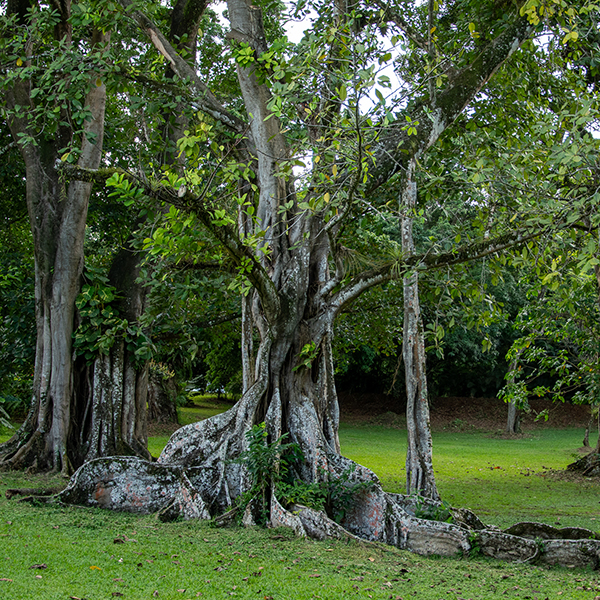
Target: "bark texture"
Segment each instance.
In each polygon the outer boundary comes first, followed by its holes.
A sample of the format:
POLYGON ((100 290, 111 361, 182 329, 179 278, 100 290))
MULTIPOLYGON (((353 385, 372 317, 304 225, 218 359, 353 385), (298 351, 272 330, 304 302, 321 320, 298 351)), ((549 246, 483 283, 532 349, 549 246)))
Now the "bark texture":
POLYGON ((154 423, 178 423, 178 418, 176 406, 177 388, 174 378, 165 379, 161 376, 150 373, 149 377, 148 394, 148 421, 154 423))
MULTIPOLYGON (((422 513, 434 514, 447 511, 438 501, 384 492, 376 476, 370 471, 338 455, 330 455, 327 460, 329 477, 336 477, 344 471, 352 470, 350 481, 371 481, 371 487, 356 496, 341 524, 334 522, 323 512, 296 504, 285 509, 273 496, 270 505, 270 521, 272 525, 290 527, 298 535, 320 540, 330 538, 355 538, 385 543, 419 554, 447 556, 478 554, 506 561, 598 569, 600 562, 600 541, 598 534, 582 528, 557 528, 537 523, 519 523, 504 531, 486 527, 474 514, 465 509, 450 509, 451 523, 421 518, 422 513)), ((162 520, 201 518, 208 519, 223 505, 223 488, 219 487, 222 463, 208 467, 199 455, 197 461, 179 462, 165 462, 168 457, 164 452, 157 464, 136 458, 118 457, 93 460, 81 467, 65 490, 52 498, 36 497, 36 501, 50 501, 146 514, 157 513, 162 520)), ((237 465, 236 477, 230 477, 241 483, 245 480, 243 470, 237 465)), ((246 525, 255 524, 249 511, 243 518, 246 525)))
MULTIPOLYGON (((403 328, 403 357, 405 368, 405 373, 407 404, 407 431, 406 486, 407 494, 416 494, 439 501, 432 463, 432 442, 429 415, 429 408, 423 328, 419 300, 418 273, 414 272, 403 280, 404 315, 403 328)), ((402 195, 402 219, 401 223, 402 249, 405 256, 412 256, 415 251, 412 229, 417 197, 416 172, 416 157, 409 162, 405 176, 402 195)))
MULTIPOLYGON (((18 433, 0 448, 1 465, 16 468, 33 466, 34 468, 60 470, 69 474, 80 462, 81 448, 71 446, 71 441, 77 438, 75 417, 81 409, 74 391, 74 377, 72 361, 72 337, 74 325, 75 299, 78 294, 83 263, 83 243, 91 184, 80 181, 62 182, 56 167, 60 149, 71 145, 73 133, 68 125, 66 113, 52 138, 33 131, 26 115, 10 118, 9 124, 15 141, 24 135, 34 137, 35 143, 19 144, 26 167, 26 197, 34 243, 37 340, 32 400, 28 417, 18 433)), ((78 167, 96 170, 100 164, 103 140, 106 88, 95 73, 90 80, 90 87, 85 101, 91 112, 81 144, 78 167)), ((18 79, 5 96, 8 108, 33 106, 28 79, 18 79)), ((65 44, 71 43, 70 2, 61 2, 58 11, 59 20, 54 34, 65 44)), ((111 34, 95 32, 91 41, 95 51, 108 43, 111 34)), ((10 7, 24 19, 20 10, 28 2, 14 2, 10 7)), ((31 65, 26 61, 23 68, 31 65)))

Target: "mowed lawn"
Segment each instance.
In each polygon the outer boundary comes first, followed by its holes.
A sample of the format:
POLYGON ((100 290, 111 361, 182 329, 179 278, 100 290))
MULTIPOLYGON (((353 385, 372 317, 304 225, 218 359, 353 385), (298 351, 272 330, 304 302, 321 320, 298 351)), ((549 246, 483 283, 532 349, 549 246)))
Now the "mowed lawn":
MULTIPOLYGON (((566 481, 551 472, 562 470, 577 457, 576 450, 581 444, 583 433, 581 429, 548 429, 537 429, 529 435, 507 439, 482 432, 439 432, 433 434, 433 452, 436 480, 442 498, 453 506, 471 508, 487 523, 503 527, 520 520, 533 520, 565 526, 580 526, 600 531, 600 482, 596 479, 577 478, 577 481, 566 481)), ((372 469, 379 477, 386 490, 403 493, 405 489, 405 470, 406 434, 404 430, 365 425, 342 425, 340 431, 342 453, 357 462, 372 469)))
MULTIPOLYGON (((37 598, 47 600, 124 598, 133 600, 215 598, 233 597, 264 600, 345 599, 354 598, 438 600, 442 599, 485 600, 501 597, 538 600, 567 598, 593 600, 600 597, 600 579, 597 572, 506 563, 479 557, 421 557, 382 545, 332 541, 317 542, 294 537, 291 531, 234 528, 218 529, 206 522, 161 523, 153 516, 142 516, 82 508, 24 504, 3 497, 8 487, 45 487, 65 482, 58 476, 1 473, 0 482, 0 598, 10 600, 37 598)), ((471 507, 488 523, 503 526, 522 520, 535 520, 600 529, 600 484, 593 480, 564 481, 549 474, 549 469, 563 469, 570 461, 583 436, 581 430, 544 429, 519 438, 503 439, 483 433, 453 431, 434 433, 434 461, 440 493, 451 505, 471 507)), ((343 453, 377 472, 386 490, 404 492, 405 431, 381 426, 342 424, 340 435, 343 453)), ((184 409, 180 420, 189 422, 215 414, 223 407, 184 409)), ((150 441, 156 454, 168 439, 160 435, 150 441)))

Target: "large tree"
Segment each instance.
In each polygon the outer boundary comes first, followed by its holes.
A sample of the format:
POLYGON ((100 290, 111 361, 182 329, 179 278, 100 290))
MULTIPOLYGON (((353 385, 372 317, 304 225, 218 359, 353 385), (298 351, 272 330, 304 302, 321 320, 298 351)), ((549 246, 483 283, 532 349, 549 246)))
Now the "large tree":
POLYGON ((28 0, 8 2, 6 14, 2 19, 4 56, 2 93, 9 126, 22 155, 26 169, 26 198, 34 244, 37 339, 32 405, 27 421, 16 436, 4 447, 4 457, 12 466, 31 465, 70 472, 74 458, 71 439, 73 435, 72 419, 78 410, 74 403, 73 386, 72 341, 75 307, 83 264, 83 243, 91 184, 77 181, 66 183, 60 176, 55 163, 69 151, 80 167, 99 168, 102 150, 106 88, 103 80, 104 56, 111 35, 93 26, 85 39, 73 35, 71 2, 55 2, 49 11, 28 0))
MULTIPOLYGON (((10 1, 2 15, 2 100, 9 128, 25 163, 26 197, 34 245, 37 342, 31 407, 27 419, 16 435, 0 449, 3 467, 31 467, 70 473, 86 460, 107 455, 134 454, 148 458, 146 424, 147 382, 147 337, 137 322, 143 310, 145 291, 140 282, 140 257, 130 233, 144 221, 133 214, 134 227, 121 221, 121 232, 127 232, 113 254, 105 277, 93 265, 84 273, 84 247, 91 183, 68 181, 60 173, 60 164, 76 164, 79 168, 96 169, 101 166, 107 105, 111 119, 109 149, 113 164, 126 167, 135 159, 120 130, 130 130, 137 119, 155 124, 157 133, 138 147, 138 157, 161 154, 158 159, 147 161, 159 168, 162 161, 172 162, 176 139, 182 135, 187 112, 175 102, 167 87, 174 73, 160 64, 153 88, 144 89, 150 78, 140 76, 140 70, 152 71, 141 56, 136 56, 129 31, 120 31, 110 39, 121 13, 105 3, 50 2, 10 1), (124 111, 122 97, 138 97, 138 105, 131 101, 124 111), (118 80, 113 73, 121 67, 125 75, 118 80), (142 110, 139 104, 143 97, 151 99, 142 110), (157 100, 156 90, 164 92, 157 100), (107 85, 112 93, 107 99, 107 85)), ((172 8, 156 12, 158 17, 169 24, 169 38, 180 53, 194 64, 198 27, 207 2, 180 0, 172 8)), ((101 226, 91 227, 93 240, 107 230, 101 226)))
MULTIPOLYGON (((503 63, 533 31, 527 17, 492 6, 473 5, 466 14, 450 4, 436 11, 432 6, 407 6, 403 14, 393 2, 374 9, 356 4, 314 5, 320 11, 312 30, 295 49, 268 33, 277 15, 240 0, 228 2, 232 56, 237 64, 239 95, 245 114, 236 114, 237 102, 226 107, 180 56, 148 16, 121 1, 180 78, 185 80, 197 106, 215 121, 216 131, 203 138, 201 127, 180 146, 188 152, 190 169, 166 183, 147 187, 146 192, 195 215, 226 250, 239 271, 239 286, 245 296, 243 348, 250 348, 250 335, 258 336, 257 348, 245 356, 244 395, 233 410, 193 428, 183 428, 171 440, 159 461, 199 466, 215 474, 208 500, 214 509, 227 507, 246 485, 238 464, 222 462, 237 457, 245 446, 244 432, 263 420, 273 440, 287 432, 305 454, 298 474, 304 481, 319 481, 337 474, 348 466, 339 458, 338 415, 330 342, 335 317, 350 302, 366 290, 414 269, 455 261, 457 256, 409 256, 393 243, 375 249, 355 221, 368 215, 409 185, 409 168, 429 150, 503 63), (386 65, 404 43, 413 44, 411 51, 396 58, 405 60, 402 87, 389 89, 389 78, 377 72, 378 65, 386 65), (209 147, 208 162, 197 166, 198 145, 209 147), (295 179, 293 166, 303 161, 313 166, 295 179), (379 99, 374 107, 365 109, 371 93, 379 99), (232 205, 240 211, 237 221, 229 215, 232 205), (455 44, 460 44, 464 52, 453 57, 455 44), (477 19, 477 33, 469 24, 477 19), (392 51, 382 49, 384 39, 392 51)), ((471 258, 508 242, 504 239, 464 249, 463 254, 471 258)), ((132 178, 121 174, 110 182, 127 194, 132 178)), ((427 491, 427 487, 415 486, 415 491, 427 491)), ((72 176, 87 177, 82 170, 72 176)))
MULTIPOLYGON (((114 173, 108 183, 127 200, 136 199, 139 190, 172 206, 165 218, 181 238, 195 220, 205 226, 239 271, 236 285, 243 295, 244 394, 234 408, 209 420, 179 429, 169 441, 157 464, 126 457, 94 460, 80 468, 60 500, 142 512, 161 510, 163 517, 207 517, 225 510, 252 485, 250 474, 259 475, 263 484, 243 517, 247 524, 264 516, 264 508, 272 525, 286 524, 311 535, 356 535, 427 553, 452 554, 472 548, 474 535, 479 549, 491 556, 595 564, 600 541, 548 542, 544 555, 536 542, 491 531, 472 533, 483 526, 472 514, 456 511, 453 516, 462 526, 416 519, 419 507, 414 498, 384 493, 374 474, 339 455, 338 416, 330 342, 335 318, 346 305, 370 287, 407 275, 407 287, 415 287, 410 273, 485 256, 538 235, 541 228, 504 231, 441 253, 412 253, 409 222, 414 201, 413 176, 416 166, 500 67, 530 35, 538 13, 491 3, 379 3, 377 11, 358 2, 314 3, 317 15, 311 30, 296 48, 275 37, 281 7, 269 3, 270 13, 244 0, 228 0, 232 58, 237 64, 239 92, 221 101, 179 55, 150 17, 125 0, 119 0, 165 60, 169 61, 195 106, 203 113, 178 146, 188 157, 182 176, 180 166, 158 182, 148 182, 143 174, 114 173), (277 442, 285 433, 303 454, 283 461, 304 484, 356 484, 364 492, 342 506, 344 532, 323 514, 298 506, 295 514, 284 509, 268 482, 277 479, 278 460, 260 466, 252 452, 278 454, 277 442), (403 248, 383 238, 371 238, 359 224, 391 200, 396 207, 400 192, 405 198, 407 244, 403 248), (385 98, 389 77, 377 73, 378 66, 392 60, 397 44, 414 46, 395 60, 408 75, 385 98), (382 49, 383 39, 389 39, 393 52, 382 49), (256 336, 256 350, 250 343, 250 335, 256 336), (373 108, 371 90, 379 100, 373 108), (294 165, 305 169, 294 175, 294 165)), ((63 170, 70 180, 105 180, 107 174, 76 167, 63 170)), ((167 227, 155 229, 147 246, 169 246, 167 227)))

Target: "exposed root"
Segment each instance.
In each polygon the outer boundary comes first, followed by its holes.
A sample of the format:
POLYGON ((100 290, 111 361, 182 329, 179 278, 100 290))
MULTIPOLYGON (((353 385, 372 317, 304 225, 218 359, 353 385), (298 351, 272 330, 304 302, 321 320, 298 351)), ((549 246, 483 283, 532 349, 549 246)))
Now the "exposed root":
POLYGON ((10 499, 15 496, 52 496, 60 493, 64 489, 61 487, 54 487, 50 488, 45 488, 41 489, 33 488, 23 488, 7 489, 5 493, 6 498, 10 499))
POLYGON ((597 449, 596 449, 574 462, 567 466, 567 470, 579 472, 583 477, 600 477, 600 454, 597 449))

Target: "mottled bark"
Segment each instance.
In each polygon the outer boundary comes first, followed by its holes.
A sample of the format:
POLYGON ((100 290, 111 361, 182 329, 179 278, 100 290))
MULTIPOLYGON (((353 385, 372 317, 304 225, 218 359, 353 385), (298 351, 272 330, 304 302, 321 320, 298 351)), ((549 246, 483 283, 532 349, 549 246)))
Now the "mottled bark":
MULTIPOLYGON (((37 340, 32 402, 29 414, 21 429, 0 451, 2 465, 16 468, 26 466, 71 472, 73 466, 78 466, 79 449, 70 445, 76 423, 73 418, 79 409, 74 391, 72 360, 72 340, 75 306, 83 264, 83 242, 91 184, 75 180, 65 185, 61 180, 55 166, 59 151, 72 143, 72 131, 63 121, 52 139, 31 130, 27 115, 10 118, 9 125, 16 141, 22 134, 34 136, 36 143, 19 144, 26 167, 26 196, 34 243, 37 340)), ((78 167, 96 170, 100 163, 103 139, 106 90, 104 84, 96 85, 97 74, 90 77, 91 85, 85 101, 91 112, 91 118, 85 125, 86 133, 96 140, 93 144, 84 134, 81 144, 78 167)), ((18 80, 6 94, 8 108, 32 105, 29 80, 18 80)), ((68 44, 72 30, 67 20, 70 14, 70 2, 62 2, 59 8, 60 20, 56 28, 57 38, 68 44)), ((95 32, 92 42, 95 49, 109 42, 109 34, 95 32)))
POLYGON ((151 372, 149 376, 148 391, 148 421, 152 423, 178 423, 178 418, 176 405, 177 387, 174 378, 166 379, 151 372))
MULTIPOLYGON (((474 514, 465 509, 450 509, 451 522, 419 518, 421 513, 447 512, 446 507, 435 501, 384 492, 376 476, 370 471, 338 455, 330 455, 327 465, 329 477, 352 471, 351 480, 371 483, 369 489, 355 496, 353 502, 341 524, 335 523, 323 512, 298 505, 285 508, 272 496, 270 520, 273 525, 289 527, 298 535, 319 539, 361 539, 389 544, 418 554, 457 557, 475 553, 505 561, 598 569, 600 562, 600 541, 596 533, 580 528, 558 528, 536 523, 520 523, 504 531, 486 527, 474 514)), ((96 507, 144 514, 157 513, 162 520, 201 518, 208 519, 225 498, 222 494, 235 492, 234 487, 224 491, 218 487, 223 462, 209 469, 206 465, 171 463, 152 463, 135 458, 116 457, 95 460, 85 464, 74 476, 66 489, 53 498, 34 497, 37 502, 47 501, 96 507)), ((244 472, 240 468, 236 483, 243 486, 244 472)), ((249 513, 244 515, 244 522, 249 526, 254 522, 249 513)), ((205 433, 214 434, 211 428, 205 428, 205 433)))
MULTIPOLYGON (((403 357, 405 369, 407 404, 407 431, 406 486, 407 494, 415 494, 436 500, 440 498, 437 491, 432 463, 432 442, 429 418, 429 407, 423 329, 419 299, 418 275, 415 271, 403 279, 404 318, 403 327, 403 357)), ((402 214, 401 224, 402 246, 403 253, 407 256, 414 254, 415 248, 412 231, 413 219, 417 196, 416 173, 416 159, 412 159, 405 174, 402 192, 401 206, 402 214)))

